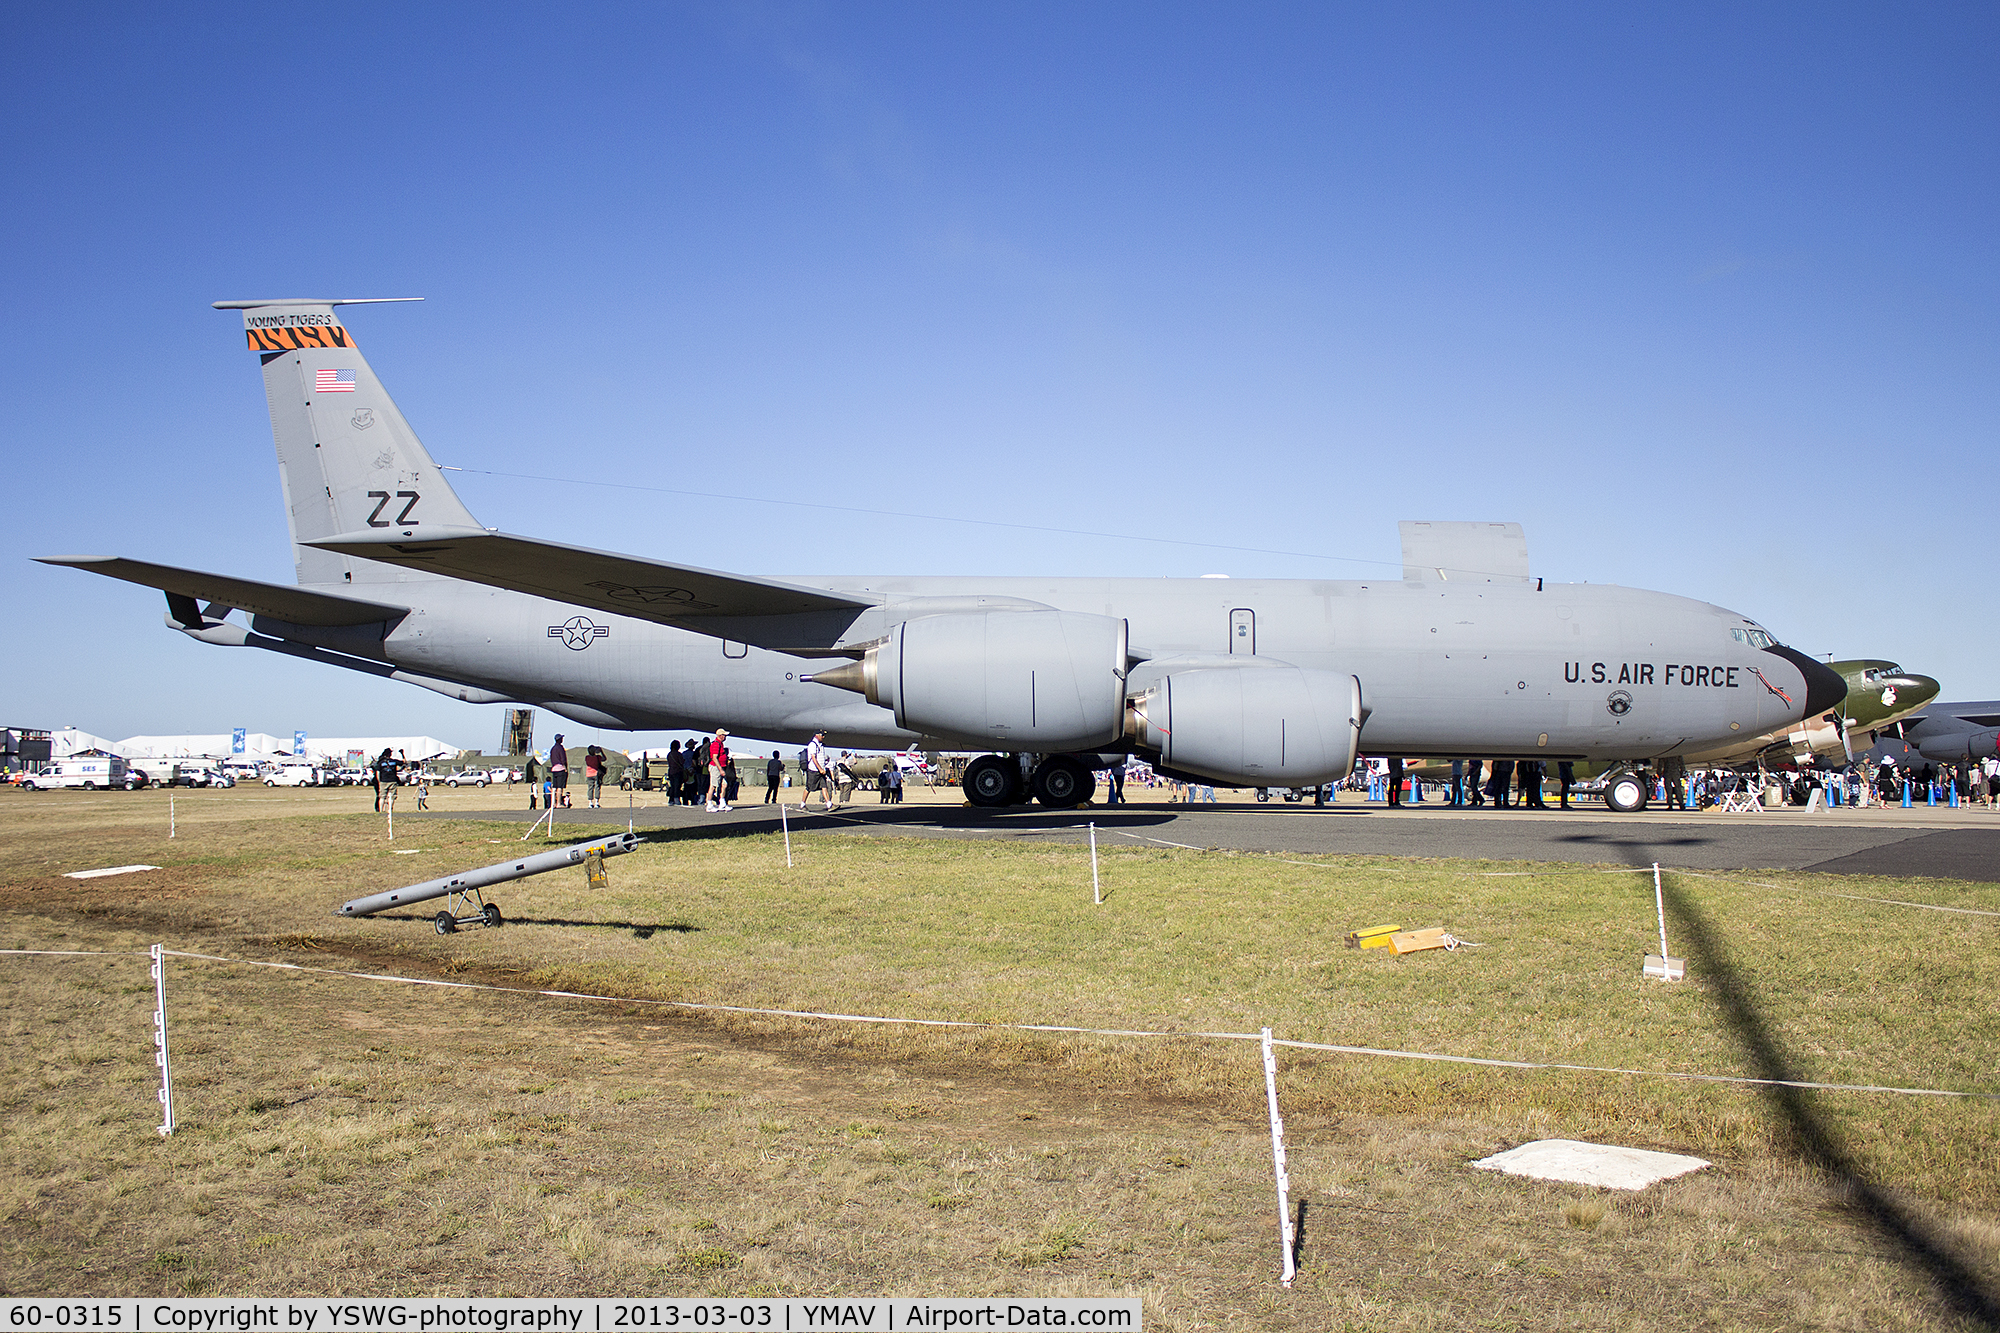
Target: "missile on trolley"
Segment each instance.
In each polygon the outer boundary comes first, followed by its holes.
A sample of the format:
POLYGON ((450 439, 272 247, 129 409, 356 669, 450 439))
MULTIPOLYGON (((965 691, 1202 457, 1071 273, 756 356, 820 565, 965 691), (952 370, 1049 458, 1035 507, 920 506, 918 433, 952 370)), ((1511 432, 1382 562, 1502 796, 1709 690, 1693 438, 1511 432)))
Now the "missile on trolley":
MULTIPOLYGON (((352 900, 342 905, 334 914, 345 916, 363 916, 448 895, 477 897, 481 890, 496 885, 584 863, 589 854, 596 851, 606 858, 635 850, 644 839, 630 832, 560 848, 352 900)), ((488 924, 498 924, 498 909, 485 910, 482 902, 482 913, 488 924)))

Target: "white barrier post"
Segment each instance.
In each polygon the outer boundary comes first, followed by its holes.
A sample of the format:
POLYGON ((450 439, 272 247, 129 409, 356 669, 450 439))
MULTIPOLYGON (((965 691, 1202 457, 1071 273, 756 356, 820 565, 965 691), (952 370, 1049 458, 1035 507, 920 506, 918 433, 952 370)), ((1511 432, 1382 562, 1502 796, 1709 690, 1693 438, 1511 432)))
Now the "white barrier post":
POLYGON ((781 815, 781 824, 783 831, 788 870, 793 867, 793 861, 791 845, 789 839, 788 815, 784 802, 779 800, 781 815))
POLYGON ((157 1097, 163 1108, 163 1122, 157 1129, 162 1137, 171 1135, 176 1125, 173 1103, 169 1061, 166 1012, 164 996, 164 960, 163 945, 157 943, 151 947, 151 973, 156 989, 156 1008, 154 1014, 154 1030, 155 1060, 160 1072, 161 1084, 157 1097))
POLYGON ((523 841, 528 841, 546 818, 550 828, 550 836, 554 837, 553 818, 555 809, 551 806, 545 814, 538 817, 521 839, 523 841))
POLYGON ((1100 884, 1097 845, 1094 822, 1089 823, 1094 905, 1101 905, 1102 901, 1100 884))
POLYGON ((174 797, 170 793, 170 839, 176 838, 177 833, 174 797))
POLYGON ((1289 1181, 1283 1137, 1283 1126, 1278 1107, 1271 1028, 1263 1027, 1261 1036, 1262 1052, 1272 1137, 1275 1176, 1282 1248, 1282 1284, 1289 1289, 1295 1277, 1295 1231, 1289 1203, 1289 1181))

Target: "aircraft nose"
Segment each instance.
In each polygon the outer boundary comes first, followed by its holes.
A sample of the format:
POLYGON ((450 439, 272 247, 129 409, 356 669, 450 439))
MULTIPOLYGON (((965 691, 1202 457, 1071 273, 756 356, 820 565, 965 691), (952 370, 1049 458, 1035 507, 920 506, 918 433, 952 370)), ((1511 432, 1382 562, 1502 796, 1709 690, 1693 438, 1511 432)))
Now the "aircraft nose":
POLYGON ((1909 673, 1902 673, 1879 682, 1883 687, 1894 686, 1898 695, 1897 704, 1901 707, 1919 707, 1937 697, 1941 689, 1940 683, 1933 678, 1909 673))
POLYGON ((1785 659, 1799 671, 1806 688, 1804 717, 1817 717, 1837 707, 1847 696, 1847 684, 1844 678, 1829 667, 1792 648, 1779 645, 1764 650, 1785 659))

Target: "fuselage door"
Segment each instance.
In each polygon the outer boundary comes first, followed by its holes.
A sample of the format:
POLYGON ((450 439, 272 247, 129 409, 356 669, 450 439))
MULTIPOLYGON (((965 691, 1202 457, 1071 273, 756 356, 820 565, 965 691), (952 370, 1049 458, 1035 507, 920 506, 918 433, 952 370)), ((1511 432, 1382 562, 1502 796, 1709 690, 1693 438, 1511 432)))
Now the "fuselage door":
POLYGON ((1232 654, 1254 655, 1256 651, 1255 612, 1250 609, 1239 608, 1230 611, 1229 650, 1232 654))

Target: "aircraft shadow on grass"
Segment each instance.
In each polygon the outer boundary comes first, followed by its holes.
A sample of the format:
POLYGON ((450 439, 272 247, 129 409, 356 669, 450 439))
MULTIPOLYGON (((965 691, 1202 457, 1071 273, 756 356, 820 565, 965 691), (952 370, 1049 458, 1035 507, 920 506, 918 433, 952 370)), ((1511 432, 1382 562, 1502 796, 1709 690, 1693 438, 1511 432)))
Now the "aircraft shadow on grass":
MULTIPOLYGON (((1805 1089, 1773 1085, 1759 1089, 1766 1105, 1785 1133, 1790 1154, 1844 1185, 1853 1211, 1893 1246, 1902 1262, 1928 1278, 1953 1313, 1988 1327, 2000 1328, 2000 1297, 1960 1253, 1923 1220, 1862 1173, 1836 1132, 1816 1110, 1805 1089)), ((1751 989, 1723 946, 1723 935, 1669 871, 1661 881, 1665 910, 1676 921, 1691 970, 1708 980, 1726 1025, 1739 1044, 1750 1076, 1777 1082, 1803 1082, 1799 1068, 1759 1009, 1751 989)), ((1634 869, 1649 869, 1662 858, 1649 848, 1635 848, 1634 869)))

